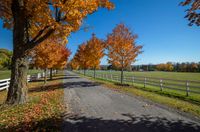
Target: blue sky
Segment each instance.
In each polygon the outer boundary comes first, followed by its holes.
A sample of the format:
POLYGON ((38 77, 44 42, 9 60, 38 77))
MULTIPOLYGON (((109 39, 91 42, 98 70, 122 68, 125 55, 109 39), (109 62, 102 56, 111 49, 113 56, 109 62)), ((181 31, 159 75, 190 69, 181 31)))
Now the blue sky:
MULTIPOLYGON (((126 24, 134 33, 138 34, 139 37, 136 44, 140 44, 144 46, 143 50, 143 54, 139 55, 135 64, 147 64, 152 63, 152 64, 168 62, 168 61, 175 62, 193 62, 191 61, 200 62, 200 36, 199 38, 200 31, 200 27, 195 26, 191 27, 188 26, 188 21, 184 18, 185 14, 185 8, 178 5, 181 0, 110 0, 115 3, 116 7, 113 11, 108 11, 105 9, 101 9, 97 12, 87 17, 84 22, 84 25, 88 25, 91 27, 89 31, 86 32, 82 30, 72 34, 69 38, 69 42, 67 45, 71 50, 73 54, 72 55, 76 52, 78 45, 90 38, 92 33, 95 33, 98 38, 105 39, 107 34, 111 32, 114 27, 118 24, 122 22, 126 24)), ((2 28, 2 22, 0 22, 0 48, 5 48, 12 49, 12 36, 11 32, 2 28)), ((102 60, 102 64, 107 64, 106 57, 102 60)))

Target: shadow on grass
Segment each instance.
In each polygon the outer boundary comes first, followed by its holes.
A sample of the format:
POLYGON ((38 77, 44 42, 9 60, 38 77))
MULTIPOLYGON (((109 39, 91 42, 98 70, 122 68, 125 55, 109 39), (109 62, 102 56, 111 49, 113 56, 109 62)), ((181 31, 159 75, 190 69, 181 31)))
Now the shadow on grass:
POLYGON ((20 124, 13 126, 5 127, 7 126, 1 126, 0 124, 0 131, 3 132, 30 132, 34 131, 41 132, 47 131, 48 132, 54 132, 61 131, 62 118, 53 117, 53 118, 44 119, 39 121, 25 122, 21 122, 20 124))
POLYGON ((108 119, 91 117, 81 116, 74 116, 67 114, 69 115, 63 115, 63 119, 54 117, 49 119, 45 119, 37 122, 23 123, 23 122, 16 126, 8 127, 9 128, 1 127, 0 126, 0 131, 17 131, 15 130, 24 131, 51 131, 56 132, 54 131, 73 132, 199 132, 200 128, 199 124, 197 124, 193 122, 180 120, 176 120, 159 117, 154 117, 147 115, 136 116, 128 114, 123 114, 121 115, 125 118, 123 119, 108 119))

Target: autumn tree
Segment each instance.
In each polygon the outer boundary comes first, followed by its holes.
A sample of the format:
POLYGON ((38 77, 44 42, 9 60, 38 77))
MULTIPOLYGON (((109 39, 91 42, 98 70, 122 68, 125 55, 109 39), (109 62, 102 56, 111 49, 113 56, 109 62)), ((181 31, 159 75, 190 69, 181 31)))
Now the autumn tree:
POLYGON ((69 63, 70 66, 72 70, 76 70, 79 69, 79 64, 77 60, 76 61, 75 56, 69 63))
POLYGON ((165 64, 163 63, 156 65, 156 69, 160 71, 173 71, 174 69, 174 67, 172 63, 168 62, 165 64))
POLYGON ((92 38, 88 41, 87 42, 86 48, 88 57, 89 64, 89 68, 90 66, 94 71, 94 79, 96 76, 96 69, 99 68, 101 60, 101 59, 104 55, 105 44, 104 44, 102 40, 98 39, 95 35, 96 34, 92 34, 92 38))
POLYGON ((52 79, 52 69, 64 69, 66 67, 67 63, 67 61, 71 53, 71 52, 68 48, 67 49, 65 45, 59 45, 58 49, 59 55, 56 60, 56 62, 50 70, 50 79, 52 79))
POLYGON ((194 24, 198 26, 200 26, 200 12, 199 14, 200 8, 200 0, 184 0, 184 2, 179 3, 183 6, 189 6, 189 9, 186 10, 187 13, 185 17, 190 21, 190 24, 188 25, 192 26, 194 24))
MULTIPOLYGON (((67 64, 67 60, 70 54, 70 51, 64 46, 66 45, 58 44, 60 42, 53 39, 47 39, 40 44, 34 48, 34 51, 35 55, 33 61, 34 59, 34 62, 35 66, 39 68, 44 69, 45 73, 45 77, 44 82, 46 85, 47 77, 47 69, 50 69, 57 68, 55 69, 62 68, 67 64)), ((52 74, 51 72, 50 78, 52 79, 52 74)))
POLYGON ((106 40, 107 45, 108 53, 109 60, 108 58, 109 63, 121 69, 121 84, 123 84, 123 72, 126 67, 130 66, 132 62, 134 62, 136 58, 141 52, 142 46, 137 46, 136 43, 137 35, 135 35, 123 24, 119 24, 114 28, 112 33, 107 36, 107 42, 106 40))
POLYGON ((86 70, 86 69, 90 68, 90 64, 91 64, 89 60, 89 56, 88 51, 86 48, 86 45, 88 44, 84 43, 80 45, 79 45, 78 49, 74 57, 75 61, 78 62, 79 67, 84 70, 84 76, 86 73, 85 74, 86 70))
POLYGON ((27 85, 26 81, 27 77, 28 62, 27 57, 27 53, 36 46, 43 41, 53 34, 65 38, 70 35, 70 33, 78 30, 81 25, 83 20, 87 15, 97 11, 99 7, 105 7, 109 9, 112 9, 114 5, 108 0, 0 0, 0 19, 4 22, 4 27, 13 30, 13 48, 12 67, 12 71, 10 84, 6 102, 9 104, 17 104, 22 103, 26 101, 27 85))

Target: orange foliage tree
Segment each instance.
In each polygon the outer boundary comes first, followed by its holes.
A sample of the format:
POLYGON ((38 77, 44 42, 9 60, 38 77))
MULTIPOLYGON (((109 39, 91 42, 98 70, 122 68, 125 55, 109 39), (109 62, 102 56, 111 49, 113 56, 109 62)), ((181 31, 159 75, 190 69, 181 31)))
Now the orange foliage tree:
POLYGON ((26 102, 27 86, 26 80, 27 78, 27 71, 28 67, 27 52, 29 51, 53 34, 57 36, 65 38, 71 34, 69 33, 79 30, 83 20, 87 15, 97 11, 99 7, 104 7, 110 9, 114 7, 113 3, 109 2, 109 0, 0 0, 0 18, 3 22, 5 28, 12 29, 13 33, 13 48, 12 67, 12 71, 10 84, 7 97, 6 103, 11 104, 17 104, 26 102))
POLYGON ((79 67, 84 70, 84 76, 85 74, 86 69, 90 68, 90 64, 88 50, 87 52, 86 45, 88 44, 84 43, 80 45, 79 45, 78 49, 74 57, 74 61, 78 62, 79 67))
MULTIPOLYGON (((64 67, 67 63, 68 58, 70 54, 70 51, 64 46, 66 45, 58 44, 58 41, 56 41, 53 39, 47 39, 47 40, 43 42, 34 48, 35 55, 34 58, 34 62, 35 66, 39 68, 44 69, 45 73, 45 77, 44 82, 46 85, 47 77, 47 69, 52 69, 52 68, 56 69, 60 68, 64 68, 64 67)), ((52 71, 50 77, 52 80, 52 71)))
POLYGON ((70 68, 73 70, 78 70, 79 68, 79 64, 75 58, 73 58, 69 63, 70 68))
POLYGON ((188 25, 192 26, 194 24, 198 26, 200 26, 200 12, 199 14, 200 8, 200 0, 186 0, 183 2, 181 2, 181 5, 184 6, 190 6, 190 7, 187 11, 186 9, 187 15, 185 16, 190 22, 190 24, 188 25))
POLYGON ((96 76, 96 69, 99 68, 100 62, 101 62, 101 58, 104 56, 104 52, 105 46, 102 40, 98 39, 95 35, 96 34, 92 34, 92 38, 88 41, 87 42, 86 49, 88 57, 89 66, 94 70, 94 79, 96 76))
POLYGON ((108 55, 109 59, 108 60, 112 65, 117 67, 121 69, 121 85, 123 82, 123 72, 126 67, 130 66, 132 62, 134 62, 136 58, 141 52, 142 46, 137 46, 136 43, 137 35, 133 35, 129 30, 124 24, 119 24, 114 28, 112 33, 107 36, 107 39, 106 44, 107 42, 108 55))

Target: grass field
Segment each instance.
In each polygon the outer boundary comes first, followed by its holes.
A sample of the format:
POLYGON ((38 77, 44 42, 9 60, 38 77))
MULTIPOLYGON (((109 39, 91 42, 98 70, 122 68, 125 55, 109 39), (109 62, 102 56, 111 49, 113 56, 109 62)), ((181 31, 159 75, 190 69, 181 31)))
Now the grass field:
MULTIPOLYGON (((11 71, 9 70, 0 70, 0 80, 3 79, 11 78, 10 77, 11 71)), ((29 70, 28 73, 30 75, 41 72, 44 72, 41 70, 29 70)))
POLYGON ((0 91, 0 131, 14 131, 18 132, 25 131, 61 131, 62 117, 61 117, 64 110, 63 101, 64 90, 63 89, 63 74, 59 74, 61 75, 57 75, 50 81, 44 86, 43 81, 41 80, 36 81, 38 82, 32 82, 28 83, 29 90, 28 95, 29 100, 26 104, 20 105, 8 106, 2 103, 5 101, 7 92, 6 91, 0 91))
MULTIPOLYGON (((200 83, 192 82, 190 81, 200 81, 200 73, 186 73, 166 72, 124 72, 125 76, 127 76, 126 80, 123 82, 125 83, 135 87, 135 88, 143 90, 143 91, 147 91, 156 93, 160 95, 177 98, 183 100, 184 100, 200 105, 200 83), (186 88, 186 80, 190 80, 189 85, 189 96, 185 96, 187 95, 186 88), (141 81, 136 81, 132 82, 131 77, 134 76, 138 76, 137 78, 141 81), (163 80, 163 88, 161 92, 160 83, 160 78, 164 79, 163 80), (148 78, 146 86, 144 88, 144 76, 148 78), (180 80, 184 80, 182 81, 174 81, 168 80, 166 79, 180 80), (152 78, 154 79, 149 79, 152 78)), ((96 73, 97 77, 111 82, 118 83, 120 82, 120 71, 96 71, 96 73), (113 79, 110 78, 110 76, 105 77, 107 76, 102 77, 102 74, 113 75, 115 75, 119 77, 117 78, 113 76, 113 79)), ((93 71, 89 69, 86 73, 87 76, 93 76, 93 71)))
MULTIPOLYGON (((179 72, 161 72, 157 71, 149 72, 129 72, 125 71, 124 74, 125 75, 139 76, 150 77, 158 78, 169 79, 181 80, 185 80, 200 81, 200 73, 195 73, 179 72)), ((120 71, 98 71, 98 70, 95 72, 100 73, 110 73, 120 75, 120 71)), ((93 73, 92 69, 91 71, 86 71, 92 73, 93 73)))

